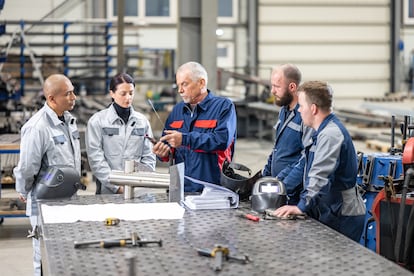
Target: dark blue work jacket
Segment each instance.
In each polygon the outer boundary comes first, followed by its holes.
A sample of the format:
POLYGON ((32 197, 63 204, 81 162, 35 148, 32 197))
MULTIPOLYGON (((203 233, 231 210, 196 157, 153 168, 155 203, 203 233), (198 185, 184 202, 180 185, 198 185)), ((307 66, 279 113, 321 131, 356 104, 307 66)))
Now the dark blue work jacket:
MULTIPOLYGON (((221 169, 224 160, 231 161, 233 157, 236 138, 236 132, 237 122, 235 108, 231 100, 227 98, 215 96, 212 92, 208 91, 207 97, 192 110, 188 103, 180 102, 175 106, 167 119, 165 126, 165 130, 175 130, 182 133, 182 145, 173 150, 174 160, 176 164, 184 162, 185 166, 185 175, 196 179, 215 184, 220 184, 221 169)), ((202 191, 203 186, 185 179, 184 188, 185 192, 197 192, 202 191)))
POLYGON ((297 161, 300 159, 303 148, 302 138, 306 136, 310 137, 310 133, 313 133, 312 129, 303 126, 301 117, 298 111, 299 105, 297 104, 293 110, 289 112, 289 107, 287 106, 282 107, 279 114, 279 118, 275 126, 276 132, 274 147, 272 153, 269 155, 267 163, 263 171, 263 175, 266 176, 278 177, 285 184, 289 198, 289 203, 294 204, 298 202, 300 192, 302 188, 302 184, 303 172, 298 172, 289 175, 297 161))

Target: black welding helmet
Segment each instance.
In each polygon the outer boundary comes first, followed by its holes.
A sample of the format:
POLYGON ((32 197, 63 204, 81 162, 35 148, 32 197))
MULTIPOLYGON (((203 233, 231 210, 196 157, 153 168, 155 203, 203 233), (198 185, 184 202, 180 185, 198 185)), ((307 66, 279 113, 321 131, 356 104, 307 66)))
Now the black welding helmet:
POLYGON ((286 204, 287 200, 286 190, 284 185, 281 181, 274 177, 263 177, 257 180, 253 188, 252 193, 251 199, 252 209, 258 212, 263 212, 267 209, 276 209, 281 206, 286 204))
POLYGON ((80 182, 80 175, 74 168, 66 166, 50 166, 42 177, 39 178, 34 188, 37 199, 46 199, 69 198, 75 194, 78 189, 83 189, 87 188, 80 182))
POLYGON ((257 179, 261 178, 261 171, 259 171, 253 176, 251 176, 251 170, 247 167, 241 164, 235 163, 231 163, 226 160, 223 164, 221 176, 221 185, 239 194, 239 198, 241 201, 248 200, 252 192, 253 187, 257 179), (248 174, 248 178, 235 172, 235 170, 247 172, 248 174))

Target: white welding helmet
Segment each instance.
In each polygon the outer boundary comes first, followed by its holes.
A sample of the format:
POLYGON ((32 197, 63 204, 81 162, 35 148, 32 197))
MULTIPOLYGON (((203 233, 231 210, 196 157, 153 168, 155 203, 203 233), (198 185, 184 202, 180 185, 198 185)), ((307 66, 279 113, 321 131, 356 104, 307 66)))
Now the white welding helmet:
POLYGON ((251 199, 252 209, 258 212, 263 212, 267 209, 276 209, 286 204, 287 200, 286 190, 284 185, 281 181, 274 177, 263 177, 256 181, 253 187, 251 199))

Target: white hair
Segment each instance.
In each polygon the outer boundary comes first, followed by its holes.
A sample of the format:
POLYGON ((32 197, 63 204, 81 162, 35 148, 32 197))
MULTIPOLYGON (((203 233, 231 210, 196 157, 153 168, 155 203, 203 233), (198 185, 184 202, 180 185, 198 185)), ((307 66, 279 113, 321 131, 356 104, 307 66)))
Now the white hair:
POLYGON ((190 76, 193 81, 196 81, 200 79, 204 79, 205 81, 205 89, 207 89, 208 79, 207 71, 206 70, 200 63, 192 61, 185 63, 178 68, 177 70, 177 74, 183 71, 187 71, 190 72, 190 76))

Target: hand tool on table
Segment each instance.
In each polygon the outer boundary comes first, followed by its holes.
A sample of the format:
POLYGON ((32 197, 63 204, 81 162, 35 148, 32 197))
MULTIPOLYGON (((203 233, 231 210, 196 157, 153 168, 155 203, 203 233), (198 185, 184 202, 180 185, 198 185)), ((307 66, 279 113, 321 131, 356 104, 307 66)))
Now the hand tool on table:
POLYGON ((105 225, 110 226, 114 226, 119 224, 120 223, 120 219, 119 218, 115 218, 111 217, 110 218, 106 218, 105 221, 105 225))
POLYGON ((214 265, 213 269, 216 271, 220 271, 222 268, 222 264, 223 260, 228 260, 226 261, 232 260, 240 262, 240 263, 245 264, 251 262, 251 261, 247 255, 241 256, 230 255, 230 251, 228 247, 221 245, 215 245, 215 246, 212 250, 206 249, 197 249, 198 254, 201 256, 213 257, 214 259, 214 265))
POLYGON ((162 247, 162 240, 142 240, 138 235, 136 232, 133 232, 129 238, 112 239, 104 240, 100 240, 84 241, 80 242, 76 241, 74 243, 74 247, 77 248, 86 247, 92 245, 99 245, 99 247, 104 248, 118 247, 133 246, 137 246, 142 247, 142 246, 147 244, 156 243, 161 247, 162 247))
POLYGON ((239 217, 243 218, 257 222, 259 222, 261 218, 259 216, 251 214, 247 212, 240 211, 236 211, 236 215, 239 217))

